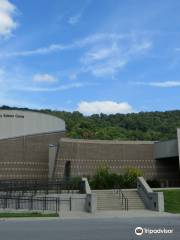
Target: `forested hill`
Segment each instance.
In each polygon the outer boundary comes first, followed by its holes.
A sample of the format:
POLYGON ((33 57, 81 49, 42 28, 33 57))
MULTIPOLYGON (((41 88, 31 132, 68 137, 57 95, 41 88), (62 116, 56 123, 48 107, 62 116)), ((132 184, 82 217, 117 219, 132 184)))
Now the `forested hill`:
MULTIPOLYGON (((180 110, 161 112, 143 112, 127 114, 118 114, 108 115, 102 114, 98 115, 96 114, 89 116, 83 116, 80 112, 75 112, 55 111, 47 109, 48 110, 39 110, 42 112, 54 115, 61 118, 65 120, 67 129, 67 136, 75 138, 100 139, 108 139, 131 140, 163 140, 176 138, 176 130, 180 125, 180 110)), ((31 110, 26 108, 12 108, 12 109, 31 110)), ((6 106, 2 106, 1 109, 11 109, 6 106)))
POLYGON ((156 112, 145 112, 126 114, 120 114, 108 115, 102 114, 98 115, 84 116, 78 112, 68 113, 70 112, 59 112, 51 111, 52 114, 64 119, 67 125, 67 135, 74 138, 102 139, 138 140, 164 140, 169 139, 176 138, 176 132, 178 127, 180 127, 180 110, 178 111, 156 112))

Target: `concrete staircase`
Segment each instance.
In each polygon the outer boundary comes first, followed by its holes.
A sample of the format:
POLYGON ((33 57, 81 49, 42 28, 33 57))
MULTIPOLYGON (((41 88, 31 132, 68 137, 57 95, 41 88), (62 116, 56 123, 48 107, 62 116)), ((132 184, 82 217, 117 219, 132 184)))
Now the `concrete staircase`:
MULTIPOLYGON (((115 194, 114 191, 115 190, 94 190, 91 192, 96 193, 97 197, 97 210, 101 210, 105 211, 110 210, 123 210, 124 208, 124 204, 123 206, 121 200, 116 192, 115 194)), ((128 200, 128 208, 129 210, 134 209, 145 209, 145 206, 136 189, 127 189, 129 190, 124 189, 122 191, 124 195, 128 200)))
POLYGON ((113 194, 113 190, 93 190, 93 193, 96 193, 97 199, 97 210, 123 210, 123 207, 119 198, 117 195, 113 194))
POLYGON ((124 195, 128 200, 128 206, 129 210, 134 209, 146 209, 145 205, 137 190, 135 189, 130 189, 126 190, 127 189, 123 190, 122 191, 124 195))

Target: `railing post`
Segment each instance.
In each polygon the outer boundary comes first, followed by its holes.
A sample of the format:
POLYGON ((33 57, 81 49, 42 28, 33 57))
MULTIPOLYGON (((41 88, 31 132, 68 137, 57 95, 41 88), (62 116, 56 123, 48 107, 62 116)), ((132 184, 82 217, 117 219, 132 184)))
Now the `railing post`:
POLYGON ((46 197, 44 197, 43 200, 43 211, 46 210, 46 197))
POLYGON ((19 197, 18 197, 14 199, 16 200, 15 201, 16 209, 18 209, 18 201, 19 197))
POLYGON ((8 198, 3 199, 5 200, 4 203, 4 208, 7 208, 7 202, 8 198))
POLYGON ((32 197, 28 199, 29 198, 25 198, 30 201, 28 201, 29 203, 29 210, 32 210, 33 208, 33 198, 32 197))
POLYGON ((70 196, 70 212, 72 209, 72 198, 70 196))
POLYGON ((117 189, 117 187, 115 190, 115 187, 113 192, 115 195, 115 192, 118 196, 120 200, 121 204, 122 205, 124 210, 128 210, 128 198, 125 197, 121 189, 117 189))
POLYGON ((55 201, 56 203, 56 214, 58 210, 58 206, 57 203, 58 205, 57 199, 57 197, 55 201))
POLYGON ((57 181, 54 185, 54 188, 57 194, 59 193, 59 191, 57 181))
POLYGON ((60 207, 61 201, 58 197, 58 213, 60 211, 60 207))

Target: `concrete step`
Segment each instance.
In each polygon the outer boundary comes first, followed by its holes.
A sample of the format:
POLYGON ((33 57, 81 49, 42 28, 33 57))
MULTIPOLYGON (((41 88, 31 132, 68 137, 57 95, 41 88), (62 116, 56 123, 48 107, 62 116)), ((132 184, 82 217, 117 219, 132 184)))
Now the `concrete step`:
POLYGON ((108 208, 97 208, 97 211, 121 211, 126 209, 123 208, 116 208, 118 207, 114 208, 110 207, 108 208))
MULTIPOLYGON (((122 205, 122 202, 121 195, 117 194, 117 191, 111 190, 93 190, 93 193, 96 193, 97 199, 97 210, 122 210, 124 209, 124 205, 122 205)), ((128 209, 146 209, 144 204, 138 193, 136 189, 133 189, 129 190, 122 190, 122 191, 124 195, 128 200, 128 209)))

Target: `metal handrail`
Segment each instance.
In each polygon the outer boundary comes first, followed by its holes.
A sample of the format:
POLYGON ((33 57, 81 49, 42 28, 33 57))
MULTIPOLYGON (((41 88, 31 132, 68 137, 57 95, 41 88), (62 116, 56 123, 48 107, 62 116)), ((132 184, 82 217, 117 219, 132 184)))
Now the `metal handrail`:
POLYGON ((126 197, 122 191, 122 189, 118 188, 114 188, 114 193, 118 194, 118 195, 121 200, 122 207, 124 204, 124 208, 127 212, 129 207, 128 201, 128 198, 126 197))

